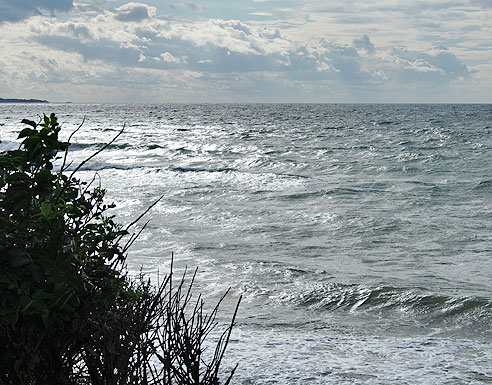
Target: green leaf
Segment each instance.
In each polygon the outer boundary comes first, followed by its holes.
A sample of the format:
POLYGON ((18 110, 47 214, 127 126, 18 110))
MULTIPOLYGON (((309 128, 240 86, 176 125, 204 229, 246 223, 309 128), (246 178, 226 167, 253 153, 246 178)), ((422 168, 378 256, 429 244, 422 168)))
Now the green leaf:
POLYGON ((19 135, 18 138, 19 139, 29 136, 36 132, 37 131, 30 128, 26 128, 22 130, 19 135))
POLYGON ((36 133, 34 133, 28 137, 22 142, 28 151, 33 151, 35 146, 40 144, 42 137, 37 131, 36 133))
POLYGON ((60 143, 54 135, 51 135, 44 138, 44 142, 48 148, 53 149, 57 149, 60 147, 60 143))
POLYGON ((36 173, 35 179, 38 184, 42 187, 47 188, 51 188, 53 180, 53 178, 54 178, 49 169, 42 169, 37 175, 36 173))
POLYGON ((15 267, 20 267, 25 266, 31 263, 31 259, 28 255, 23 253, 19 250, 15 250, 15 253, 11 253, 14 254, 11 258, 12 260, 12 266, 15 267))
POLYGON ((11 174, 6 178, 6 182, 8 183, 25 182, 30 180, 29 176, 22 172, 16 172, 11 174))
POLYGON ((53 219, 56 214, 56 213, 53 209, 53 207, 51 203, 49 202, 42 202, 40 208, 40 212, 42 216, 48 219, 53 219))
POLYGON ((33 121, 26 119, 24 119, 20 122, 31 126, 34 128, 38 127, 37 126, 37 124, 33 121))

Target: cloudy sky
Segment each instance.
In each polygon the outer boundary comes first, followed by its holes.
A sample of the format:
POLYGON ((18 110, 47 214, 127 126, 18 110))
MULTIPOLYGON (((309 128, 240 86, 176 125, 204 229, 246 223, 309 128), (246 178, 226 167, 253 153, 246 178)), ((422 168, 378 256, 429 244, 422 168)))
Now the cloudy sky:
POLYGON ((143 0, 139 2, 88 0, 79 3, 68 0, 0 0, 0 97, 41 98, 53 101, 96 102, 485 102, 492 103, 492 0, 208 0, 143 0))

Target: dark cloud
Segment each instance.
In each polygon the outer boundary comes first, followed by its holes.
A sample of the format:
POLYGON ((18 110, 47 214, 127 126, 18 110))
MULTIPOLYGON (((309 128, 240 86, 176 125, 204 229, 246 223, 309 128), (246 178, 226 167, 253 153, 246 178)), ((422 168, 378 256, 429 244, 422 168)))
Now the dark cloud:
POLYGON ((477 5, 483 8, 490 9, 492 9, 492 0, 473 0, 471 3, 475 5, 477 5))
POLYGON ((93 35, 89 28, 84 24, 71 22, 69 22, 60 28, 60 30, 69 34, 79 39, 83 39, 88 40, 93 39, 93 35))
POLYGON ((439 47, 435 52, 421 52, 397 48, 392 49, 392 55, 401 60, 404 77, 412 81, 416 79, 421 79, 439 81, 454 79, 461 77, 467 77, 474 72, 469 70, 466 64, 462 62, 453 54, 443 47, 439 47))
POLYGON ((367 53, 372 54, 375 52, 375 48, 373 43, 370 40, 369 36, 365 35, 358 39, 354 39, 353 42, 353 46, 358 50, 365 50, 367 53))
POLYGON ((33 16, 42 14, 42 11, 47 11, 53 14, 57 11, 61 11, 66 12, 73 8, 73 4, 72 0, 26 0, 22 1, 14 0, 0 0, 0 23, 5 22, 16 22, 33 16))
POLYGON ((333 21, 337 23, 338 24, 351 24, 355 25, 366 24, 370 24, 375 22, 375 18, 368 16, 346 16, 342 17, 339 17, 333 21))
POLYGON ((420 23, 419 26, 424 28, 435 29, 441 29, 442 27, 442 25, 438 23, 432 22, 423 22, 425 23, 420 23))
MULTIPOLYGON (((108 39, 99 39, 91 41, 83 41, 78 38, 66 36, 41 36, 36 39, 42 44, 62 51, 79 53, 86 61, 93 60, 100 60, 128 67, 135 67, 159 69, 182 69, 212 73, 252 72, 265 71, 283 71, 288 69, 286 61, 280 54, 276 53, 265 55, 231 51, 227 48, 218 46, 212 44, 200 45, 188 40, 183 40, 178 37, 154 39, 153 44, 138 48, 133 46, 125 47, 119 43, 108 39)), ((68 29, 73 30, 70 24, 68 29)))
POLYGON ((462 31, 469 32, 482 31, 482 27, 477 25, 470 25, 459 28, 462 31))
POLYGON ((193 3, 186 3, 187 7, 191 10, 193 11, 197 11, 201 9, 195 4, 193 3))
POLYGON ((347 84, 364 84, 371 83, 371 73, 361 68, 364 61, 359 54, 356 49, 351 47, 328 44, 330 48, 329 52, 325 56, 329 59, 338 78, 343 82, 347 84))
POLYGON ((140 51, 131 47, 122 47, 118 44, 112 41, 105 39, 98 39, 97 44, 93 43, 83 43, 80 39, 63 36, 40 36, 36 40, 42 44, 58 50, 69 52, 75 52, 81 55, 86 60, 102 60, 111 63, 117 63, 124 66, 139 66, 139 61, 140 51))

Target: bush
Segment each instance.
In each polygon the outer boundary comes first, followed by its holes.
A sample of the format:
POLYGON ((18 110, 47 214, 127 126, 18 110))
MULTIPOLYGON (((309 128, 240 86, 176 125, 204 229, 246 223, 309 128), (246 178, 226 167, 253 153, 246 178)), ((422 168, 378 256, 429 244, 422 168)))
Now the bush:
MULTIPOLYGON (((158 288, 141 278, 133 279, 124 273, 126 251, 135 238, 134 234, 123 247, 121 243, 130 226, 124 227, 106 213, 113 206, 104 204, 105 190, 79 181, 73 176, 85 161, 70 174, 66 173, 67 154, 70 143, 59 141, 60 126, 55 115, 51 114, 38 123, 28 120, 21 121, 28 126, 20 132, 19 138, 23 140, 19 149, 0 154, 0 344, 3 348, 0 354, 0 384, 219 384, 218 372, 235 317, 228 328, 221 335, 211 362, 203 361, 203 340, 215 326, 216 307, 209 316, 204 315, 202 300, 191 303, 191 286, 184 291, 184 278, 175 286, 171 273, 158 288), (57 159, 61 164, 59 171, 53 169, 57 159)), ((229 383, 234 369, 224 382, 229 383)))

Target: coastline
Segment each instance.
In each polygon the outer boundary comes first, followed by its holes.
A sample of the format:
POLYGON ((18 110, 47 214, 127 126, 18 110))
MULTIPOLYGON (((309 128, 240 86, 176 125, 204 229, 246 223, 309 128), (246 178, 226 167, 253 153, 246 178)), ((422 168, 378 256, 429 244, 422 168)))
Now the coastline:
POLYGON ((48 103, 50 102, 46 100, 34 99, 14 99, 6 98, 8 99, 0 98, 0 103, 48 103))

